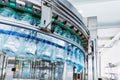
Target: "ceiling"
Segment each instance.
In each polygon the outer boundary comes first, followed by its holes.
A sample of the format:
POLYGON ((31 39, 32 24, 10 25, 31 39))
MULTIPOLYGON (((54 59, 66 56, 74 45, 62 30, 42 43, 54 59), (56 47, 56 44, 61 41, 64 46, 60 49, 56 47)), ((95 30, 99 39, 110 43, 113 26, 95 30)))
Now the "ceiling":
MULTIPOLYGON (((97 16, 97 21, 98 35, 97 33, 98 37, 98 43, 99 51, 101 48, 105 48, 105 45, 108 45, 108 42, 111 43, 115 42, 113 41, 116 36, 119 37, 117 34, 119 34, 120 30, 120 0, 67 0, 69 1, 74 5, 81 14, 84 17, 97 16)), ((115 44, 111 45, 114 46, 114 45, 115 44)))

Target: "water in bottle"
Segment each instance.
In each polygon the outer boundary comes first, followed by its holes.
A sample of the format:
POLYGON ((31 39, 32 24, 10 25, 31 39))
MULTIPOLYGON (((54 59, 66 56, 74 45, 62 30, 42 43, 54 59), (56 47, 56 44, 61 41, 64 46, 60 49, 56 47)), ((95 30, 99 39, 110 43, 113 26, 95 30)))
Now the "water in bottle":
POLYGON ((41 58, 44 59, 50 60, 51 58, 51 53, 52 55, 53 49, 52 50, 53 46, 46 43, 45 43, 43 47, 40 52, 41 54, 41 58))
MULTIPOLYGON (((15 34, 18 35, 18 36, 10 35, 5 44, 4 45, 2 50, 3 50, 3 52, 10 53, 10 54, 14 54, 14 55, 19 54, 24 51, 24 48, 21 48, 21 47, 24 47, 23 45, 27 44, 27 42, 26 42, 26 38, 21 38, 21 37, 19 37, 19 35, 16 33, 15 34), (22 51, 21 49, 23 49, 22 51), (21 50, 21 51, 20 50, 21 50)), ((25 34, 29 35, 31 33, 31 30, 23 29, 23 28, 14 27, 13 31, 15 31, 18 32, 20 34, 20 33, 24 35, 25 34)), ((30 21, 33 21, 29 19, 32 19, 31 16, 29 16, 26 14, 26 15, 24 14, 24 16, 21 17, 21 20, 23 20, 26 23, 30 24, 30 21), (26 17, 28 17, 26 18, 26 17), (30 18, 29 18, 30 17, 30 18)))
MULTIPOLYGON (((25 52, 26 56, 33 57, 35 57, 36 52, 37 48, 36 40, 32 39, 29 39, 26 43, 25 48, 25 52)), ((31 36, 36 36, 36 32, 34 30, 31 34, 31 36)))
POLYGON ((80 64, 84 66, 84 55, 82 51, 80 51, 80 64))
POLYGON ((50 60, 51 58, 51 56, 53 51, 53 47, 54 46, 50 45, 51 37, 48 36, 43 34, 37 33, 37 36, 41 39, 37 45, 37 54, 40 58, 50 60), (48 41, 49 40, 49 44, 45 41, 48 41))
POLYGON ((34 25, 39 27, 40 23, 40 19, 39 18, 35 18, 34 16, 34 25))
MULTIPOLYGON (((29 39, 26 35, 25 37, 20 39, 21 44, 20 47, 18 54, 22 55, 20 56, 25 56, 28 57, 28 53, 30 58, 32 56, 33 58, 33 55, 36 53, 34 53, 36 49, 36 41, 32 39, 29 39), (30 57, 30 55, 31 55, 31 56, 30 57)), ((34 24, 34 20, 32 16, 33 15, 27 14, 29 13, 25 13, 20 16, 20 21, 24 23, 25 24, 35 25, 34 24)), ((35 36, 36 32, 34 31, 22 28, 16 28, 16 31, 23 34, 27 34, 29 36, 35 36)))
POLYGON ((56 61, 63 62, 64 62, 66 52, 64 52, 66 51, 60 48, 55 49, 57 50, 56 55, 56 61))
POLYGON ((65 30, 62 31, 62 36, 63 36, 70 39, 71 37, 71 35, 69 31, 65 30))
MULTIPOLYGON (((41 55, 41 53, 40 53, 42 46, 43 48, 44 43, 43 43, 42 39, 38 39, 36 40, 37 46, 36 56, 39 58, 41 55)), ((37 38, 40 38, 41 37, 41 33, 37 32, 37 38)))
POLYGON ((77 72, 81 72, 83 70, 84 66, 83 62, 84 64, 84 60, 82 56, 83 56, 83 52, 82 54, 80 49, 79 51, 79 64, 77 66, 77 72))
POLYGON ((15 13, 16 12, 12 9, 8 7, 3 7, 5 8, 2 8, 0 12, 0 16, 6 17, 10 17, 14 15, 15 13))
POLYGON ((79 55, 80 57, 80 51, 78 47, 76 50, 76 63, 79 64, 80 64, 79 55))
POLYGON ((3 47, 2 51, 9 54, 15 55, 15 52, 16 54, 18 50, 20 45, 19 38, 18 38, 14 36, 10 36, 7 41, 3 47))
POLYGON ((72 49, 72 45, 70 44, 68 44, 68 50, 70 51, 67 52, 66 61, 68 64, 72 64, 72 56, 73 54, 72 49))
POLYGON ((71 39, 72 41, 77 42, 77 37, 75 35, 71 35, 71 39))
POLYGON ((29 24, 34 25, 35 23, 34 24, 34 20, 32 16, 33 15, 27 14, 29 13, 25 13, 23 14, 22 14, 20 18, 21 22, 23 22, 25 24, 29 24))
POLYGON ((72 63, 75 67, 76 63, 77 60, 75 59, 77 58, 76 54, 77 56, 76 51, 77 47, 73 46, 72 47, 72 63))
POLYGON ((34 40, 31 40, 27 41, 27 42, 25 46, 25 55, 28 57, 35 57, 36 49, 36 41, 34 40))
POLYGON ((54 28, 53 26, 55 33, 56 33, 60 35, 62 34, 62 28, 60 26, 56 25, 54 25, 54 28))
MULTIPOLYGON (((63 62, 65 58, 65 54, 67 54, 65 50, 62 49, 57 46, 56 47, 56 51, 55 49, 56 53, 55 56, 56 54, 55 58, 56 56, 56 61, 62 61, 63 62)), ((58 39, 54 39, 53 42, 61 46, 65 47, 66 46, 66 42, 58 39), (58 44, 58 42, 59 42, 59 43, 58 44)), ((57 25, 54 25, 54 28, 56 29, 54 29, 57 34, 62 35, 62 31, 63 31, 61 27, 57 25)))
MULTIPOLYGON (((7 40, 9 36, 11 33, 7 33, 9 32, 7 31, 13 30, 13 27, 9 25, 1 24, 0 25, 0 32, 1 30, 0 35, 0 50, 2 50, 3 46, 7 40), (7 34, 1 34, 1 32, 4 32, 9 34, 5 35, 7 34)), ((5 7, 7 8, 2 8, 0 12, 0 19, 4 18, 9 19, 13 19, 15 15, 15 11, 10 8, 5 7)))

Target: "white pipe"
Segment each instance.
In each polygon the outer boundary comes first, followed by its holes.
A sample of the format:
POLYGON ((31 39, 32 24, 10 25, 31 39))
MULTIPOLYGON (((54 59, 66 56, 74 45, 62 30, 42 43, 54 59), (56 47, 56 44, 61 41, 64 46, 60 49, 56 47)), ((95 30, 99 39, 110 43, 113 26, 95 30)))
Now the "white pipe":
POLYGON ((120 33, 119 33, 115 36, 114 37, 114 38, 107 42, 104 46, 104 47, 99 50, 99 52, 103 51, 106 47, 112 47, 116 41, 118 41, 120 37, 120 33))

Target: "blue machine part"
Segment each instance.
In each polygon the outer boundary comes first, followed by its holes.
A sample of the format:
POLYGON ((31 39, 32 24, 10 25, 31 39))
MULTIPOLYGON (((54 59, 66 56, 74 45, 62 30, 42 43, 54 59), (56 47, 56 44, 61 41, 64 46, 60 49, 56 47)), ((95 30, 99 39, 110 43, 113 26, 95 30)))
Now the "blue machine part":
POLYGON ((80 73, 83 69, 84 67, 81 65, 77 65, 76 73, 80 73))

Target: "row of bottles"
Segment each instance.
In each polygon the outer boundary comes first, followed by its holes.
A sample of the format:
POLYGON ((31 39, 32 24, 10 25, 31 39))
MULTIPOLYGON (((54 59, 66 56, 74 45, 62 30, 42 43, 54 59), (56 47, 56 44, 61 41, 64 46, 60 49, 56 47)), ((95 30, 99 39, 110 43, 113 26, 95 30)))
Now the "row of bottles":
MULTIPOLYGON (((76 66, 83 65, 84 59, 82 58, 84 58, 83 54, 80 49, 76 47, 61 40, 56 39, 46 35, 44 35, 35 31, 25 29, 16 27, 11 27, 13 26, 9 25, 0 24, 0 31, 6 31, 6 33, 9 32, 9 33, 9 35, 4 34, 0 34, 0 50, 11 55, 15 55, 25 57, 30 57, 28 58, 35 57, 40 58, 48 60, 51 60, 53 62, 59 61, 66 62, 69 64, 76 66), (21 34, 25 35, 24 36, 24 38, 19 36, 21 34), (18 36, 15 36, 16 34, 18 36), (39 39, 39 40, 36 39, 40 38, 39 39), (12 31, 10 32, 8 31, 12 31), (13 35, 14 33, 15 35, 13 35), (54 43, 56 44, 53 44, 54 43)), ((16 20, 17 20, 24 23, 25 24, 36 25, 36 22, 34 18, 29 14, 25 13, 20 16, 16 15, 19 14, 13 10, 9 8, 1 8, 0 11, 0 18, 5 17, 9 19, 16 20)), ((79 40, 78 40, 76 36, 72 35, 67 31, 66 30, 62 30, 58 25, 56 28, 55 26, 55 32, 65 37, 69 38, 74 41, 81 44, 79 40)))
POLYGON ((71 65, 75 66, 77 68, 76 71, 77 72, 79 72, 83 69, 84 65, 84 55, 82 51, 78 48, 70 44, 69 46, 68 44, 69 53, 68 51, 66 62, 71 65))
MULTIPOLYGON (((52 40, 53 40, 52 38, 45 35, 43 35, 39 33, 37 33, 37 36, 41 37, 40 38, 44 38, 50 40, 51 40, 51 42, 47 42, 43 40, 45 39, 42 40, 44 41, 39 41, 30 39, 26 38, 27 39, 20 37, 19 37, 18 41, 13 38, 10 38, 14 40, 14 41, 9 42, 11 41, 9 41, 3 45, 2 51, 6 53, 15 55, 25 57, 30 57, 28 58, 32 57, 39 58, 47 60, 51 60, 53 62, 59 61, 60 62, 68 62, 66 63, 70 64, 74 66, 77 66, 82 65, 83 67, 84 57, 83 52, 78 48, 72 45, 68 45, 68 44, 64 42, 64 47, 65 46, 67 47, 63 49, 64 48, 60 45, 58 45, 54 44, 53 46, 52 40), (61 46, 62 48, 59 47, 61 46)), ((11 36, 14 37, 16 36, 11 36)), ((55 42, 55 39, 54 40, 55 42)))
MULTIPOLYGON (((72 65, 75 66, 76 66, 77 70, 76 68, 76 72, 80 72, 83 68, 84 64, 84 57, 83 52, 80 52, 82 51, 78 48, 70 44, 69 46, 68 44, 68 50, 67 57, 63 57, 66 55, 61 56, 64 58, 65 58, 65 59, 67 63, 72 65)), ((82 42, 75 36, 77 35, 73 35, 67 30, 62 29, 60 26, 56 25, 54 25, 53 28, 55 32, 56 33, 70 39, 75 42, 81 45, 82 47, 82 42)), ((60 59, 61 62, 63 60, 61 58, 57 58, 60 59)))
MULTIPOLYGON (((10 35, 0 34, 0 47, 1 45, 0 50, 1 50, 6 53, 14 54, 19 53, 21 53, 24 49, 24 53, 25 52, 29 54, 30 53, 34 54, 34 48, 37 48, 35 47, 36 45, 34 44, 34 40, 32 39, 23 38, 11 35, 14 34, 18 35, 17 33, 27 34, 31 36, 35 36, 35 31, 33 31, 29 30, 16 27, 13 27, 9 25, 0 24, 1 26, 0 25, 0 30, 5 32, 9 34, 10 35), (25 46, 26 47, 25 49, 21 47, 25 46), (14 31, 18 33, 11 32, 14 31), (32 46, 32 49, 29 48, 31 48, 32 46), (30 46, 31 44, 31 47, 30 46)), ((19 12, 15 12, 13 9, 6 7, 5 8, 1 8, 0 11, 0 18, 12 19, 13 20, 19 21, 25 24, 28 24, 36 26, 36 25, 38 21, 34 21, 37 20, 31 15, 27 13, 20 14, 19 12)))
POLYGON ((62 29, 59 25, 54 25, 52 26, 55 32, 56 33, 70 39, 71 40, 81 45, 82 47, 82 41, 78 39, 78 37, 76 35, 72 34, 67 30, 62 29))
POLYGON ((17 20, 24 23, 24 24, 28 24, 32 25, 37 26, 40 24, 40 19, 35 17, 32 15, 28 13, 23 13, 16 11, 11 8, 7 7, 2 7, 4 8, 0 8, 0 17, 4 17, 5 19, 5 17, 17 20))

